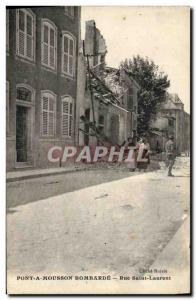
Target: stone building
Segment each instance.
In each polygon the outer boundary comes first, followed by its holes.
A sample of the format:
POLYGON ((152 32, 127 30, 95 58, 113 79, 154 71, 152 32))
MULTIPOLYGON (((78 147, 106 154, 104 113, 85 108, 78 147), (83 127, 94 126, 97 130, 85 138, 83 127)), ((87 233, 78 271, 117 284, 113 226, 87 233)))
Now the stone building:
POLYGON ((6 12, 7 38, 6 42, 7 62, 6 83, 7 99, 6 103, 7 117, 7 169, 12 170, 16 168, 33 167, 48 167, 50 164, 47 158, 47 154, 50 147, 55 145, 62 146, 66 144, 74 145, 76 138, 76 110, 77 88, 78 52, 80 37, 80 7, 66 6, 68 7, 19 7, 17 8, 7 7, 6 12))
POLYGON ((190 153, 191 147, 190 142, 191 138, 190 125, 190 115, 186 112, 184 112, 184 126, 183 143, 183 151, 187 153, 190 153))
POLYGON ((99 30, 97 29, 94 21, 86 21, 86 32, 84 44, 84 50, 85 58, 81 52, 79 60, 82 67, 79 70, 81 79, 83 76, 83 82, 78 91, 78 105, 80 102, 80 111, 79 113, 81 121, 78 130, 78 141, 79 145, 86 145, 109 144, 109 145, 122 144, 125 139, 131 135, 135 135, 137 131, 137 92, 139 88, 138 84, 133 79, 129 77, 125 70, 120 70, 113 68, 107 67, 105 61, 107 50, 105 41, 99 30), (84 76, 80 73, 83 72, 84 76))
POLYGON ((179 154, 185 151, 187 147, 187 138, 190 142, 189 125, 189 121, 188 123, 189 116, 184 110, 184 105, 177 94, 172 94, 166 93, 165 102, 161 106, 159 111, 151 122, 151 126, 150 138, 151 146, 153 150, 158 150, 163 151, 165 143, 169 135, 173 135, 175 139, 176 147, 178 155, 179 154), (186 117, 186 122, 185 120, 186 117))

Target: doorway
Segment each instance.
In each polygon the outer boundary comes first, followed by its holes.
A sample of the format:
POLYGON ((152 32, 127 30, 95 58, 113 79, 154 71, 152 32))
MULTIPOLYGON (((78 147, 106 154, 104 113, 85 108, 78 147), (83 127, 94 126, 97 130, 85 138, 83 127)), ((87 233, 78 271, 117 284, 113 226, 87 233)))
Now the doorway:
POLYGON ((113 145, 118 144, 119 142, 119 116, 117 115, 112 115, 111 120, 111 126, 110 124, 111 130, 111 141, 113 145))
POLYGON ((28 154, 27 156, 28 150, 28 112, 29 108, 24 106, 17 105, 16 108, 16 158, 17 162, 27 162, 28 160, 28 154))

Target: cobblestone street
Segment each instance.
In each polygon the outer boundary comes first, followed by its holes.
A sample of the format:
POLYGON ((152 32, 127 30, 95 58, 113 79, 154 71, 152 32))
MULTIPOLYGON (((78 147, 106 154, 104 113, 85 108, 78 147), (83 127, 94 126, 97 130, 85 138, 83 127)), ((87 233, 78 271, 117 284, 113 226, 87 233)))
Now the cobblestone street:
MULTIPOLYGON (((177 159, 174 171, 175 178, 168 178, 164 167, 159 171, 140 174, 118 179, 113 177, 111 182, 107 182, 87 187, 73 191, 68 188, 67 193, 59 194, 39 201, 32 198, 34 202, 17 206, 15 200, 12 209, 11 197, 9 200, 9 208, 7 220, 8 237, 7 253, 8 275, 13 276, 17 275, 64 274, 70 275, 97 274, 105 275, 109 274, 116 278, 120 275, 127 275, 138 274, 141 268, 149 268, 156 260, 187 219, 188 222, 189 210, 189 160, 185 156, 177 159)), ((20 183, 9 183, 7 192, 9 197, 14 185, 15 191, 20 191, 22 204, 28 202, 23 199, 22 192, 24 185, 20 183)), ((37 195, 36 186, 39 182, 35 180, 30 180, 26 187, 32 190, 32 195, 37 195)), ((45 182, 45 187, 50 186, 52 192, 54 184, 46 184, 46 180, 52 182, 51 178, 44 178, 39 186, 45 182)), ((75 177, 69 174, 70 179, 75 182, 75 177)), ((179 245, 178 253, 183 248, 179 245)), ((81 179, 83 184, 83 177, 78 173, 81 179)), ((184 260, 188 262, 188 257, 184 257, 184 260)))

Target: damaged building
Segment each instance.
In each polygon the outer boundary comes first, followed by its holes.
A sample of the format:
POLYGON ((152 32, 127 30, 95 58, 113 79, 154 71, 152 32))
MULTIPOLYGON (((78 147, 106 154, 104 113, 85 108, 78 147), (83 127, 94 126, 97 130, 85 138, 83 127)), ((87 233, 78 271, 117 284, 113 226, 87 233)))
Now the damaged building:
POLYGON ((85 40, 79 56, 79 67, 80 86, 78 89, 78 97, 77 102, 79 106, 78 110, 78 114, 80 117, 80 122, 78 128, 78 145, 86 145, 109 144, 109 145, 122 144, 127 137, 136 135, 137 131, 137 93, 139 86, 133 78, 130 78, 124 69, 117 69, 106 66, 105 58, 107 53, 106 43, 100 32, 96 27, 96 23, 92 20, 86 22, 85 40))

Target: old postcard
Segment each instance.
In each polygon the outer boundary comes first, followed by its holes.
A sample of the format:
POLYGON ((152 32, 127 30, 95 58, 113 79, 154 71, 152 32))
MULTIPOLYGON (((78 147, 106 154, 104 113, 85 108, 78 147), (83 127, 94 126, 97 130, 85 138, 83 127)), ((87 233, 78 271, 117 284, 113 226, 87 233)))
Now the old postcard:
POLYGON ((48 6, 16 7, 6 6, 6 147, 7 229, 7 294, 103 294, 107 295, 118 294, 190 294, 190 147, 191 143, 190 128, 190 7, 180 6, 169 7, 163 6, 146 7, 122 6, 48 6))

